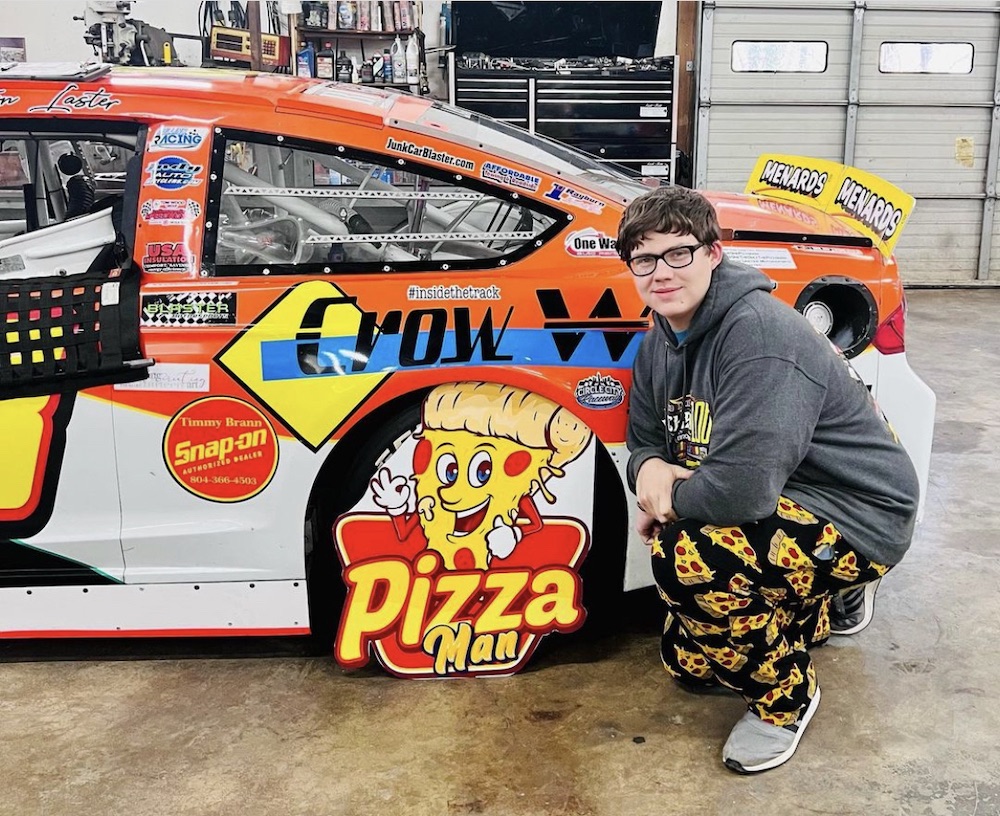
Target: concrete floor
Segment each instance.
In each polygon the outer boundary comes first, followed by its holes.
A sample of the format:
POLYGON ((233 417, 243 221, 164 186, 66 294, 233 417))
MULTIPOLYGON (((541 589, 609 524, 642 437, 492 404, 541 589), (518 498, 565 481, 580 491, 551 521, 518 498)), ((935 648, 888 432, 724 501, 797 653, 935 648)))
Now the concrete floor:
POLYGON ((1000 662, 1000 515, 995 498, 1000 492, 1000 291, 911 291, 907 338, 910 363, 939 395, 928 511, 909 555, 881 587, 877 619, 867 631, 815 651, 823 702, 794 759, 784 767, 756 777, 740 778, 721 766, 720 749, 743 704, 736 698, 698 698, 676 691, 659 666, 654 620, 592 643, 560 643, 557 637, 526 672, 512 679, 401 682, 371 668, 347 675, 326 659, 300 657, 130 661, 6 662, 0 665, 0 814, 214 814, 558 814, 852 814, 1000 814, 1000 688, 995 681, 1000 662))

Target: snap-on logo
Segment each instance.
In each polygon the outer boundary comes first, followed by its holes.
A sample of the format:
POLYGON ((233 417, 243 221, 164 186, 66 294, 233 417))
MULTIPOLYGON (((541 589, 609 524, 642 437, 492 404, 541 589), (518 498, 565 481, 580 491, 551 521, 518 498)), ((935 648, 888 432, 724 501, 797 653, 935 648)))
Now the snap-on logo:
POLYGON ((792 165, 768 159, 760 176, 759 181, 768 183, 772 187, 816 198, 822 193, 828 178, 828 173, 815 170, 808 167, 792 165))
POLYGON ((889 238, 895 233, 903 216, 903 211, 891 201, 879 195, 846 175, 834 202, 885 240, 889 238))

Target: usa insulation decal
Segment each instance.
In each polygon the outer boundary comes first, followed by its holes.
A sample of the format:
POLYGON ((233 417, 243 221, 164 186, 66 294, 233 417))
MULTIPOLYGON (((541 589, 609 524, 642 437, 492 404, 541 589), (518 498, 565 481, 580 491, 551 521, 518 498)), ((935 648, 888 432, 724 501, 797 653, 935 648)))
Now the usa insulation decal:
POLYGON ((373 649, 380 663, 393 674, 406 677, 458 677, 512 674, 524 665, 545 634, 577 630, 585 618, 578 570, 591 544, 588 529, 593 512, 594 445, 592 431, 564 408, 534 393, 495 383, 465 382, 437 386, 424 400, 420 425, 377 470, 359 504, 335 523, 334 534, 347 591, 335 647, 336 659, 344 666, 363 666, 373 649))
POLYGON ((164 434, 163 453, 168 470, 180 486, 198 497, 212 501, 227 503, 244 501, 263 491, 273 478, 278 462, 278 447, 276 434, 269 420, 252 404, 230 397, 207 397, 188 404, 171 419, 164 434))

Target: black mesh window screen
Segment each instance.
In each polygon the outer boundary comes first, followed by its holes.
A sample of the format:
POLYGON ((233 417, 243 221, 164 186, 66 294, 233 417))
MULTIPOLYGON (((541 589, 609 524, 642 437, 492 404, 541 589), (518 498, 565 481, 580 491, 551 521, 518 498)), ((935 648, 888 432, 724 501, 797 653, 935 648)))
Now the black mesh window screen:
POLYGON ((112 251, 110 247, 95 260, 88 273, 65 278, 58 276, 0 280, 3 321, 0 327, 0 399, 72 390, 108 383, 137 380, 146 377, 145 361, 140 360, 135 312, 137 282, 124 277, 121 269, 109 264, 112 251))

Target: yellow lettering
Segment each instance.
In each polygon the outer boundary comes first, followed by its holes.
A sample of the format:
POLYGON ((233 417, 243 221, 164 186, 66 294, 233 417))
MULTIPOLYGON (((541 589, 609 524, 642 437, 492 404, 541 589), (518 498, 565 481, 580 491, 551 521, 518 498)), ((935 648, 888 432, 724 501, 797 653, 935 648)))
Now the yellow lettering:
POLYGON ((418 574, 414 579, 401 629, 400 642, 407 646, 416 646, 420 644, 423 636, 423 622, 428 610, 428 604, 432 582, 426 576, 434 572, 439 561, 438 556, 433 552, 428 551, 420 555, 415 564, 415 569, 418 574))
POLYGON ((517 657, 518 647, 518 631, 509 631, 498 634, 495 651, 496 656, 498 660, 512 660, 517 657))
POLYGON ((567 570, 559 568, 551 568, 540 571, 532 580, 531 587, 536 596, 527 604, 524 614, 525 623, 532 628, 540 629, 555 624, 565 627, 578 622, 582 614, 582 609, 575 603, 577 586, 575 575, 567 570))
POLYGON ((190 442, 179 442, 175 447, 174 462, 175 467, 176 466, 185 464, 191 461, 189 450, 190 442))
POLYGON ((500 632, 504 630, 518 628, 523 622, 521 614, 505 614, 520 592, 527 587, 530 575, 528 570, 506 572, 489 572, 485 580, 485 588, 498 590, 486 605, 477 620, 475 628, 477 632, 500 632))
POLYGON ((439 578, 435 587, 435 593, 448 593, 448 598, 442 603, 434 617, 427 624, 428 630, 440 624, 451 625, 466 605, 476 594, 480 587, 480 573, 448 573, 439 578))
POLYGON ((493 661, 494 653, 494 636, 491 634, 481 634, 476 637, 472 644, 470 656, 470 662, 473 664, 488 663, 493 661))
POLYGON ((469 651, 472 632, 472 628, 469 623, 464 621, 455 625, 454 630, 451 625, 441 624, 429 628, 423 640, 422 648, 424 652, 434 657, 434 672, 439 675, 443 675, 447 673, 449 666, 453 666, 456 671, 464 671, 467 667, 467 658, 469 651))
POLYGON ((407 564, 401 560, 392 559, 351 565, 344 571, 344 579, 348 587, 348 596, 337 642, 338 658, 345 663, 357 662, 366 658, 366 648, 369 640, 388 629, 399 617, 408 594, 410 582, 410 573, 407 564), (377 590, 381 587, 385 587, 384 596, 379 604, 374 603, 377 590))

